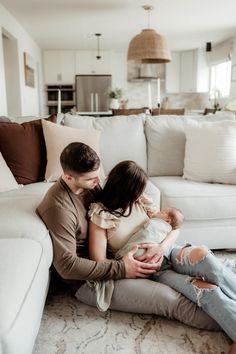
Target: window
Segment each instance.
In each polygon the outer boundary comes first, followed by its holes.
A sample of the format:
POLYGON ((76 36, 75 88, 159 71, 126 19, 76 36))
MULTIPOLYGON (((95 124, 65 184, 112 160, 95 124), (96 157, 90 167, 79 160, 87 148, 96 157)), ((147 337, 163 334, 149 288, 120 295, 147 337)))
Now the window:
POLYGON ((229 96, 230 92, 231 78, 231 61, 228 60, 219 64, 211 66, 210 79, 210 88, 211 96, 215 95, 214 96, 215 99, 217 94, 217 98, 229 96))

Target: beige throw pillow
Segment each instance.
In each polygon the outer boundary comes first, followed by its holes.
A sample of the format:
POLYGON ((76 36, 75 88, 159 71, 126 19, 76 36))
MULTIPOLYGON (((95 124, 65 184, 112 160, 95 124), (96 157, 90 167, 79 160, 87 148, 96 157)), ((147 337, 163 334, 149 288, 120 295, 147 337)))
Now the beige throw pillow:
POLYGON ((193 122, 193 121, 186 125, 186 140, 184 166, 184 172, 183 177, 191 180, 203 182, 212 182, 228 184, 236 184, 236 122, 232 121, 204 122, 203 123, 193 122))
POLYGON ((5 161, 1 153, 0 154, 0 192, 4 192, 16 189, 20 188, 14 177, 11 171, 5 161))
MULTIPOLYGON (((62 173, 62 169, 60 163, 60 155, 62 151, 69 143, 74 142, 80 142, 84 143, 88 145, 96 151, 100 157, 100 131, 93 129, 80 129, 67 127, 59 125, 43 120, 42 122, 45 141, 47 152, 47 163, 45 175, 45 180, 49 182, 55 181, 60 177, 62 173)), ((101 179, 104 179, 104 174, 101 166, 101 171, 100 175, 101 179)))

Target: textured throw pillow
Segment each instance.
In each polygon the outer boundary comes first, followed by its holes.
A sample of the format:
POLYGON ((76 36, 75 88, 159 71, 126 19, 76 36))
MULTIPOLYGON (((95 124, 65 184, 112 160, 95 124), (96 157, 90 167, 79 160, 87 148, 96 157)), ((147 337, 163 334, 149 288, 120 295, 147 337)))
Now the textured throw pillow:
POLYGON ((174 116, 160 116, 147 117, 145 127, 147 140, 148 160, 148 176, 182 176, 183 172, 184 160, 185 138, 184 129, 184 120, 182 117, 174 116))
MULTIPOLYGON (((37 120, 21 124, 15 123, 0 123, 0 150, 6 162, 18 183, 23 184, 28 184, 44 180, 44 176, 46 167, 46 150, 41 120, 37 120)), ((56 115, 46 118, 51 121, 56 121, 56 115)))
MULTIPOLYGON (((100 157, 100 131, 93 129, 81 129, 66 127, 59 125, 53 124, 49 122, 44 121, 42 122, 47 152, 47 164, 45 176, 46 181, 55 181, 60 177, 62 173, 62 169, 60 163, 60 155, 62 151, 69 143, 74 142, 80 142, 84 143, 88 145, 96 151, 100 157)), ((104 174, 105 173, 101 172, 101 178, 104 179, 104 174)))
POLYGON ((122 160, 132 160, 139 164, 145 171, 147 168, 146 138, 144 132, 145 114, 125 116, 103 117, 92 117, 66 114, 65 116, 64 125, 75 128, 84 129, 95 129, 101 131, 101 154, 103 166, 106 174, 108 174, 113 167, 122 160))
POLYGON ((205 122, 201 123, 193 122, 186 125, 186 141, 184 165, 184 171, 183 178, 204 182, 214 182, 228 184, 236 184, 236 122, 232 121, 221 121, 217 122, 205 122))
POLYGON ((7 165, 1 153, 0 154, 0 192, 10 191, 11 190, 18 189, 19 187, 11 171, 7 165))

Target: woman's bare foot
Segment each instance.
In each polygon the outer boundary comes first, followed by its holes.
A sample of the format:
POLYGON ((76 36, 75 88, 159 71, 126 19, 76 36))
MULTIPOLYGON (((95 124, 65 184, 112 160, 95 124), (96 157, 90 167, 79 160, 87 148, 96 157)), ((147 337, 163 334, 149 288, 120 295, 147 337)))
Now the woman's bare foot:
POLYGON ((236 342, 234 342, 230 348, 230 349, 228 354, 236 354, 236 342))

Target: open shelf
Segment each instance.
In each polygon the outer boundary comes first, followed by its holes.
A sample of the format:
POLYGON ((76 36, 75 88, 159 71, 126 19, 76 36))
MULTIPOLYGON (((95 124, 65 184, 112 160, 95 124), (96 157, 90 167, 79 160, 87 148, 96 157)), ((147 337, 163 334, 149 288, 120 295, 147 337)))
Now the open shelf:
POLYGON ((46 88, 46 104, 48 108, 48 114, 53 114, 57 113, 58 105, 58 91, 60 88, 61 94, 61 109, 62 113, 64 113, 69 112, 74 106, 75 108, 75 90, 73 85, 47 85, 46 88))

